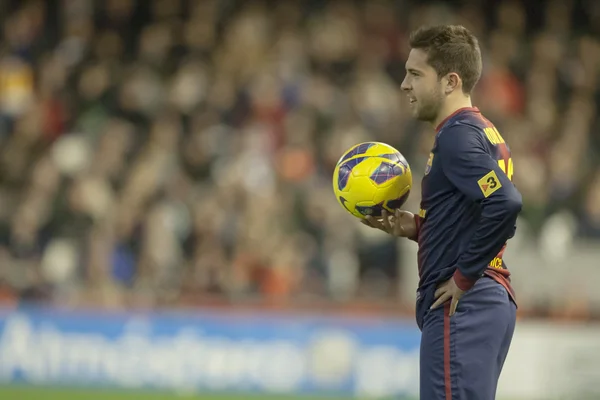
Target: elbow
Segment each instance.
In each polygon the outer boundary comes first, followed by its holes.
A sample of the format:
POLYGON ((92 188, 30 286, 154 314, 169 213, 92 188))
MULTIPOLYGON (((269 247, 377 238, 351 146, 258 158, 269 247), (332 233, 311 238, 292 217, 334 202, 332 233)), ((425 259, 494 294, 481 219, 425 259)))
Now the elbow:
POLYGON ((490 218, 498 220, 516 220, 518 215, 522 209, 522 198, 520 194, 517 193, 514 195, 498 197, 484 205, 484 215, 490 218))
POLYGON ((521 211, 523 204, 521 195, 517 193, 517 194, 506 199, 504 203, 504 209, 507 217, 516 218, 521 211))

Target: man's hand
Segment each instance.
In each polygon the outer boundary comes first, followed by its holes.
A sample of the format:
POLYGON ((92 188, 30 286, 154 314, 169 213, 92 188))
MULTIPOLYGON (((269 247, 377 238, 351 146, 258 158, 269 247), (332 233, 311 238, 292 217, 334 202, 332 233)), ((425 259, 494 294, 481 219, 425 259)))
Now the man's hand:
POLYGON ((452 316, 456 311, 457 306, 460 299, 465 292, 460 289, 455 283, 454 278, 450 278, 448 281, 444 282, 438 286, 435 295, 436 302, 430 307, 433 309, 438 307, 443 304, 447 301, 451 299, 450 309, 449 316, 452 316))
POLYGON ((394 236, 412 238, 416 237, 417 233, 417 229, 414 217, 414 214, 407 211, 400 210, 396 210, 395 214, 391 215, 384 210, 380 219, 377 219, 371 216, 366 216, 365 220, 360 221, 366 225, 383 231, 394 236))

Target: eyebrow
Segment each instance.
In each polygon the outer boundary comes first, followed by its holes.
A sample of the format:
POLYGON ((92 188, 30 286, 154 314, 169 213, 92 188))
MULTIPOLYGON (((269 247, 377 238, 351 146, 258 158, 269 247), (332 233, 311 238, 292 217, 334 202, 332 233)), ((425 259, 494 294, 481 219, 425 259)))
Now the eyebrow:
POLYGON ((420 73, 422 72, 418 70, 413 68, 406 68, 406 71, 410 73, 420 73))

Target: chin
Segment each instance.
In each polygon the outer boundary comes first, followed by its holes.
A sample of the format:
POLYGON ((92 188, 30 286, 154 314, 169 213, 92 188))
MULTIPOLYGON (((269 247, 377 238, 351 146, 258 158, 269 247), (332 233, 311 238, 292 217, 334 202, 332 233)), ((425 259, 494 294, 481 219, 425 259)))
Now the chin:
POLYGON ((430 118, 428 113, 422 112, 422 110, 418 110, 413 114, 415 114, 415 118, 421 121, 429 122, 430 118))
POLYGON ((421 120, 419 121, 430 122, 435 121, 437 113, 433 112, 434 111, 430 109, 426 109, 420 108, 422 109, 413 109, 413 115, 414 115, 416 119, 421 120))

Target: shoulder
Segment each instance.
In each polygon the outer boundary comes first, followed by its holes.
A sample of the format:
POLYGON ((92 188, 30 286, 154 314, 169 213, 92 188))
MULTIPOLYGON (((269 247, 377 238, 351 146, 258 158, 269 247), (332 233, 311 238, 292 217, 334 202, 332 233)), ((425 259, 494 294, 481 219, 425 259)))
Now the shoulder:
POLYGON ((484 128, 474 124, 468 120, 457 120, 446 126, 436 135, 437 146, 440 152, 449 152, 454 153, 458 151, 466 151, 470 150, 477 151, 485 150, 484 134, 484 128))

